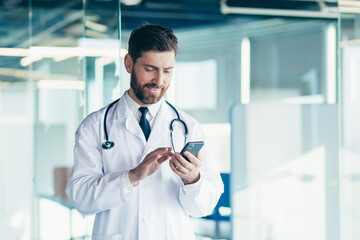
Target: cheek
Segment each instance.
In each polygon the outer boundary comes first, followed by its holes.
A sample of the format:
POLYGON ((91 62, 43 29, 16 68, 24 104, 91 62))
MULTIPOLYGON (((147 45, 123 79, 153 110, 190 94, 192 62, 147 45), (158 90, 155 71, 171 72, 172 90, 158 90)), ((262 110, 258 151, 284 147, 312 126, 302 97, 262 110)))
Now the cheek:
POLYGON ((170 85, 173 75, 174 74, 170 74, 166 76, 165 75, 165 79, 166 85, 170 85))
POLYGON ((136 76, 139 83, 143 83, 147 82, 148 79, 151 79, 151 75, 150 77, 149 74, 146 72, 140 71, 136 73, 136 76))

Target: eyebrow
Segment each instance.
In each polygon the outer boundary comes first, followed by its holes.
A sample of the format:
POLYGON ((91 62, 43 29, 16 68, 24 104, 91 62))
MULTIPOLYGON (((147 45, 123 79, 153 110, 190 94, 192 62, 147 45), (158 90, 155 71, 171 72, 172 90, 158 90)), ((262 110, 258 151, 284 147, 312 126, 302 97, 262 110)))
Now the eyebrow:
MULTIPOLYGON (((151 65, 147 64, 143 64, 143 66, 147 67, 151 67, 156 69, 160 69, 158 67, 151 65)), ((173 67, 174 66, 165 68, 165 70, 169 70, 175 68, 173 67)))

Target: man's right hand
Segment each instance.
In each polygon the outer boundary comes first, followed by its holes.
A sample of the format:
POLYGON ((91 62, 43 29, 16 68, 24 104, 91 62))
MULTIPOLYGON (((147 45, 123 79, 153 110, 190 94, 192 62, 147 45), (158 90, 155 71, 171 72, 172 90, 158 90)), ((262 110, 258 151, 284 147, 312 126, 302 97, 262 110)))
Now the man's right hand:
POLYGON ((132 185, 134 186, 138 185, 139 181, 154 173, 159 167, 161 164, 167 160, 173 155, 171 147, 167 147, 163 148, 159 148, 149 153, 137 167, 129 171, 129 178, 132 185))

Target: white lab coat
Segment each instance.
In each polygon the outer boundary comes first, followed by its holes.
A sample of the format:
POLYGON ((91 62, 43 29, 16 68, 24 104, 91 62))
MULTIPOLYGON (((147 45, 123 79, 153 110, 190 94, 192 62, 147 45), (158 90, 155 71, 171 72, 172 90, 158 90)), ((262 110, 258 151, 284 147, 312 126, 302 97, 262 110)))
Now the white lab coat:
MULTIPOLYGON (((201 151, 203 158, 203 164, 200 170, 201 178, 197 183, 184 186, 182 180, 171 169, 168 161, 164 162, 154 174, 144 179, 135 187, 129 186, 128 172, 139 164, 148 153, 160 147, 171 147, 170 133, 169 129, 170 123, 176 116, 175 112, 162 100, 161 106, 154 122, 150 136, 147 143, 138 123, 133 115, 129 111, 124 94, 108 113, 107 124, 109 139, 116 144, 112 149, 104 150, 101 146, 105 139, 103 127, 105 108, 93 113, 86 117, 77 130, 74 152, 75 160, 72 174, 66 188, 66 193, 77 209, 84 214, 96 214, 93 230, 93 239, 100 240, 186 240, 195 239, 188 214, 196 217, 211 214, 223 190, 223 185, 220 175, 211 165, 206 157, 206 147, 201 151)), ((199 124, 192 117, 179 110, 180 118, 187 123, 189 132, 188 141, 195 141, 204 140, 202 131, 199 124)))

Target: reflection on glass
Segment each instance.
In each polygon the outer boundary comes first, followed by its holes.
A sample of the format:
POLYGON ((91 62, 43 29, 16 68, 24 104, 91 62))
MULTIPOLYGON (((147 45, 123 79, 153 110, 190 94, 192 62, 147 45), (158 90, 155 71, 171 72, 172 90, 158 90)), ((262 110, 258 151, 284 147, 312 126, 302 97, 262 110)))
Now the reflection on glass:
MULTIPOLYGON (((325 155, 324 146, 320 146, 268 172, 261 178, 243 190, 235 193, 233 201, 237 203, 234 209, 234 226, 240 226, 234 229, 234 236, 240 236, 247 239, 294 239, 325 240, 325 224, 326 220, 325 207, 325 174, 324 167, 325 155)), ((266 159, 271 161, 271 158, 266 159)))
POLYGON ((0 27, 1 31, 0 44, 0 239, 31 239, 32 229, 33 195, 33 185, 32 181, 33 177, 33 110, 33 93, 34 85, 32 78, 37 79, 38 74, 21 65, 20 61, 23 55, 22 51, 9 51, 13 46, 29 47, 26 43, 29 34, 29 30, 28 26, 29 22, 27 8, 14 8, 8 5, 2 3, 0 6, 0 27))
POLYGON ((339 232, 338 216, 339 212, 338 197, 338 136, 337 105, 259 104, 237 105, 232 110, 232 146, 233 150, 232 163, 232 175, 233 239, 250 239, 254 240, 267 239, 274 239, 281 240, 294 239, 325 240, 329 235, 337 236, 339 232))
POLYGON ((222 173, 230 173, 231 171, 230 143, 231 127, 228 123, 222 124, 201 124, 205 135, 206 143, 205 147, 207 148, 208 155, 208 159, 214 164, 216 164, 216 168, 222 173))
POLYGON ((186 62, 180 61, 176 62, 176 67, 174 79, 171 86, 175 89, 175 100, 178 107, 185 109, 212 109, 216 108, 217 98, 216 86, 217 84, 217 65, 216 60, 210 59, 212 60, 186 62))
POLYGON ((268 29, 251 38, 252 49, 251 56, 251 102, 268 101, 296 101, 299 103, 315 103, 324 103, 324 97, 331 98, 331 103, 335 103, 335 88, 336 75, 333 73, 336 68, 336 60, 334 52, 336 49, 336 33, 335 26, 331 21, 327 22, 315 21, 285 21, 282 23, 277 23, 282 27, 276 28, 275 24, 268 29), (304 99, 305 102, 300 101, 304 99))
MULTIPOLYGON (((116 99, 129 87, 130 79, 123 66, 123 60, 126 50, 120 50, 119 35, 119 1, 82 1, 60 2, 53 8, 43 5, 44 1, 33 1, 25 7, 12 7, 8 0, 0 9, 0 23, 8 34, 1 35, 0 48, 0 223, 1 237, 5 239, 38 239, 42 236, 73 237, 88 236, 91 232, 92 218, 85 219, 74 210, 70 210, 61 191, 57 190, 56 183, 65 181, 66 173, 55 178, 56 169, 69 169, 73 163, 72 154, 74 133, 79 123, 86 114, 116 99), (38 201, 33 210, 33 195, 38 201), (69 231, 68 224, 71 220, 73 228, 69 231), (51 231, 58 223, 60 228, 51 231)), ((173 85, 167 97, 176 106, 188 112, 203 124, 211 159, 219 165, 222 172, 230 172, 230 139, 229 110, 234 102, 259 102, 308 103, 313 104, 334 103, 334 50, 334 28, 333 21, 325 20, 281 19, 277 18, 252 21, 241 16, 240 20, 194 28, 175 28, 180 45, 173 85), (245 39, 249 39, 252 48, 247 48, 245 39), (242 58, 250 59, 247 64, 242 58)), ((331 236, 328 225, 324 224, 324 206, 315 209, 308 224, 303 221, 311 209, 325 201, 326 193, 320 184, 327 184, 324 178, 325 170, 322 166, 327 162, 326 144, 312 145, 319 139, 316 130, 319 125, 307 125, 306 121, 302 122, 302 112, 295 106, 288 120, 295 125, 287 133, 257 124, 259 130, 251 133, 243 131, 249 141, 249 165, 247 180, 255 183, 233 196, 245 205, 234 205, 237 214, 242 213, 239 226, 250 226, 245 232, 240 227, 241 239, 254 233, 265 239, 286 234, 275 224, 300 214, 290 229, 301 236, 300 229, 306 229, 319 239, 323 239, 325 234, 331 236), (284 152, 282 141, 290 133, 295 137, 284 152), (317 200, 310 202, 304 198, 305 194, 312 194, 317 200), (310 223, 319 226, 318 233, 309 227, 310 223), (283 192, 290 193, 281 199, 275 198, 283 192), (293 211, 289 206, 299 207, 299 212, 293 211), (264 221, 255 223, 259 218, 261 212, 264 221), (259 202, 264 197, 269 198, 268 202, 259 202), (262 146, 264 151, 258 151, 258 146, 262 146), (277 136, 279 141, 275 141, 273 136, 277 136)), ((342 186, 341 240, 360 239, 359 220, 359 150, 359 109, 358 58, 359 32, 356 14, 350 12, 341 19, 342 64, 343 72, 342 112, 343 116, 341 168, 342 186)), ((264 119, 271 115, 285 116, 273 108, 261 110, 267 114, 264 119)), ((128 28, 139 24, 144 20, 137 16, 137 21, 127 23, 128 28)), ((287 122, 280 117, 277 123, 288 127, 287 122)), ((127 34, 130 29, 123 29, 122 34, 127 34)), ((323 120, 322 124, 328 123, 330 118, 323 120)), ((259 118, 253 117, 254 125, 259 118)))
POLYGON ((250 55, 250 39, 245 37, 241 42, 241 58, 240 62, 241 66, 241 103, 244 104, 248 104, 250 101, 250 68, 251 70, 250 62, 251 64, 250 55))
POLYGON ((342 121, 341 136, 340 174, 341 212, 341 239, 352 240, 356 240, 360 238, 360 231, 359 227, 360 221, 360 166, 359 162, 360 156, 360 129, 359 125, 360 117, 360 86, 359 82, 360 74, 359 66, 360 62, 360 29, 359 25, 360 7, 357 1, 339 1, 341 13, 340 37, 341 87, 340 89, 342 121))
POLYGON ((103 2, 79 1, 46 3, 42 1, 22 2, 26 7, 15 8, 17 3, 8 3, 5 7, 1 3, 0 24, 9 34, 1 37, 0 54, 0 126, 1 136, 8 136, 1 139, 1 146, 0 183, 0 221, 7 224, 1 224, 1 237, 5 239, 52 239, 56 238, 67 239, 74 237, 85 237, 91 234, 91 229, 76 222, 87 220, 73 212, 64 194, 64 188, 73 160, 74 132, 86 113, 96 108, 101 107, 120 95, 119 89, 124 88, 119 80, 119 60, 125 53, 120 51, 119 38, 119 1, 103 2), (68 226, 74 225, 69 231, 68 226), (19 190, 14 192, 11 188, 19 190), (17 147, 21 144, 21 150, 17 147))
POLYGON ((77 211, 71 207, 63 205, 48 199, 43 198, 39 200, 39 227, 40 225, 39 234, 39 239, 71 239, 75 238, 84 239, 92 239, 89 235, 91 233, 93 224, 94 216, 87 216, 85 217, 77 211))

